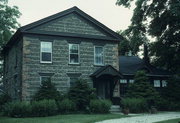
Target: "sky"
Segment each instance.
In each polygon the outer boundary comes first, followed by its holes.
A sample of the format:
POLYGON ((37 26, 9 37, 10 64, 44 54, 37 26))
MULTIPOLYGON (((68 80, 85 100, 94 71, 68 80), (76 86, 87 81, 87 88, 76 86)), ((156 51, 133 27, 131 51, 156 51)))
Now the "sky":
POLYGON ((22 14, 18 22, 23 26, 28 24, 46 17, 57 13, 72 7, 76 6, 83 11, 97 20, 105 25, 111 29, 115 31, 121 30, 125 30, 130 24, 130 20, 132 16, 132 10, 119 6, 115 5, 116 1, 117 0, 9 0, 9 5, 12 6, 18 6, 19 10, 22 14))

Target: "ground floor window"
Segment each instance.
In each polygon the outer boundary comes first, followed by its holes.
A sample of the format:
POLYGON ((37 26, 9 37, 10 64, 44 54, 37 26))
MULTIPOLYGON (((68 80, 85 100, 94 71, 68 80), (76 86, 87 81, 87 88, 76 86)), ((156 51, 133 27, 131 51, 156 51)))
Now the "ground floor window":
POLYGON ((127 83, 127 80, 125 79, 120 79, 120 83, 127 83))
POLYGON ((167 87, 167 81, 166 80, 162 80, 162 87, 167 87))
POLYGON ((161 80, 154 80, 154 87, 160 87, 161 86, 160 81, 161 80))
POLYGON ((76 82, 78 81, 78 77, 70 77, 70 87, 74 87, 76 82))
POLYGON ((51 81, 51 76, 40 76, 40 84, 41 86, 44 82, 48 82, 51 81))
POLYGON ((134 81, 135 80, 131 79, 130 78, 129 83, 134 83, 134 81))

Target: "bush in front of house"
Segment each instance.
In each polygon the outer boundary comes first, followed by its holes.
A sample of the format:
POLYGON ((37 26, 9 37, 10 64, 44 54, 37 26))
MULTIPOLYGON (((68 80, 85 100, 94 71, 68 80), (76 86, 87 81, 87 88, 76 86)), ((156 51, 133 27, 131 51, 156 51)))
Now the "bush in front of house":
POLYGON ((27 117, 31 115, 31 106, 29 102, 27 102, 23 101, 25 102, 15 101, 14 102, 10 102, 5 104, 3 107, 3 112, 5 116, 16 117, 27 117))
POLYGON ((90 111, 90 112, 95 113, 109 113, 110 108, 112 104, 111 101, 107 100, 103 100, 93 99, 95 100, 91 100, 90 103, 89 107, 90 111))
POLYGON ((33 101, 31 105, 32 116, 39 116, 41 117, 54 115, 56 114, 58 109, 57 106, 56 101, 54 100, 42 100, 38 101, 33 101))
POLYGON ((6 93, 4 93, 0 95, 0 113, 2 111, 3 105, 7 103, 12 101, 11 97, 6 93))
POLYGON ((79 80, 75 83, 75 86, 70 88, 68 95, 69 95, 69 99, 70 99, 74 102, 75 102, 77 109, 77 110, 81 111, 85 111, 88 108, 90 100, 93 98, 95 98, 94 94, 95 90, 94 89, 89 87, 89 85, 88 85, 86 80, 81 79, 79 80))
POLYGON ((71 113, 76 110, 76 106, 74 102, 67 98, 66 98, 61 101, 57 101, 58 111, 60 113, 64 114, 71 113))
POLYGON ((142 98, 125 98, 121 100, 121 105, 123 109, 129 109, 129 112, 134 113, 141 113, 149 111, 148 110, 148 106, 146 100, 142 98))
POLYGON ((48 81, 44 81, 41 86, 40 88, 35 95, 34 94, 33 100, 37 101, 47 99, 48 100, 52 99, 57 100, 61 100, 62 97, 55 87, 56 86, 52 83, 51 82, 49 79, 48 81))
POLYGON ((135 75, 135 79, 134 77, 135 82, 134 83, 129 85, 127 92, 126 97, 133 98, 142 98, 146 99, 147 103, 150 109, 151 106, 156 106, 156 102, 158 98, 159 100, 160 96, 160 95, 150 83, 148 80, 148 79, 145 72, 143 71, 138 71, 135 75))

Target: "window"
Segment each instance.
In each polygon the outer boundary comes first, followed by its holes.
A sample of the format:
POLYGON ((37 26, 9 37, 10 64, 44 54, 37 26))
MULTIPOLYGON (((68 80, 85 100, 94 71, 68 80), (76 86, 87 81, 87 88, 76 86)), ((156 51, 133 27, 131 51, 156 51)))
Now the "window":
POLYGON ((101 46, 95 46, 94 51, 94 64, 97 65, 103 65, 104 64, 103 57, 103 47, 101 46))
POLYGON ((120 79, 120 83, 127 83, 127 80, 125 79, 120 79))
POLYGON ((41 86, 43 82, 51 81, 51 76, 40 76, 40 84, 41 86))
POLYGON ((52 63, 52 42, 41 42, 41 54, 40 59, 41 63, 52 63))
POLYGON ((160 80, 154 80, 154 87, 160 87, 160 80))
POLYGON ((79 64, 79 44, 69 44, 69 63, 72 64, 79 64))
POLYGON ((134 81, 135 80, 131 79, 130 78, 129 83, 134 83, 134 81))
POLYGON ((167 87, 167 81, 166 80, 162 80, 162 87, 167 87))

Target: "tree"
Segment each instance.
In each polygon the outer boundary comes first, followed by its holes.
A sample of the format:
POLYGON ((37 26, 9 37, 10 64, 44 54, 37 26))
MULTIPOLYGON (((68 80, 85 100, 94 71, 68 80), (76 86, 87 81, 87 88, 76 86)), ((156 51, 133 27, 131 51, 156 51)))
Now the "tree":
POLYGON ((143 71, 138 71, 135 75, 134 79, 135 81, 134 83, 129 85, 128 90, 126 96, 132 98, 142 98, 146 99, 149 104, 151 105, 155 104, 155 100, 159 98, 160 97, 159 93, 155 90, 148 80, 147 76, 146 78, 146 73, 143 71))
POLYGON ((180 73, 180 45, 179 41, 180 37, 180 1, 178 0, 117 0, 116 4, 121 5, 128 8, 129 6, 130 8, 133 3, 135 3, 135 7, 133 15, 131 19, 131 24, 126 31, 127 31, 131 38, 132 42, 136 41, 137 42, 137 46, 142 44, 143 43, 147 40, 147 35, 154 37, 156 41, 153 43, 151 43, 151 49, 150 51, 152 56, 156 56, 155 57, 153 61, 160 66, 177 73, 180 73))
MULTIPOLYGON (((7 42, 10 38, 14 32, 16 28, 17 29, 20 26, 18 22, 17 23, 17 18, 19 18, 21 14, 19 11, 17 6, 12 6, 14 7, 8 6, 8 0, 0 0, 0 51, 1 51, 3 47, 7 42)), ((0 76, 1 74, 0 78, 2 78, 2 70, 3 72, 2 68, 3 64, 2 60, 2 56, 0 56, 0 76)))

